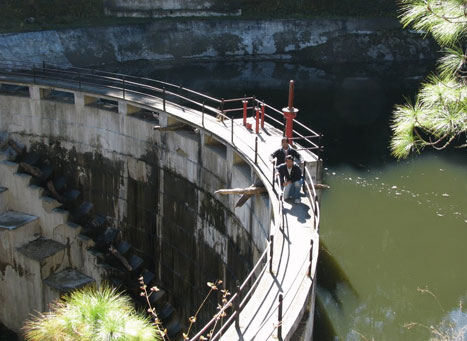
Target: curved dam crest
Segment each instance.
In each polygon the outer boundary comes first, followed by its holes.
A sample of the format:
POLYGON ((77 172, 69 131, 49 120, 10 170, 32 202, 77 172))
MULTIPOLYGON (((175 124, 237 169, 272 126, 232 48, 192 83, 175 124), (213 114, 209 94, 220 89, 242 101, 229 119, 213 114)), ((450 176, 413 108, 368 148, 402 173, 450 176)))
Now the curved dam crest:
MULTIPOLYGON (((23 228, 24 238, 19 238, 15 230, 8 235, 18 248, 17 252, 1 248, 3 262, 0 292, 29 292, 36 299, 21 303, 13 316, 3 309, 1 319, 9 327, 17 331, 31 310, 45 311, 48 301, 58 297, 63 287, 56 288, 59 274, 72 272, 84 282, 109 280, 118 269, 102 263, 103 257, 86 235, 91 232, 87 225, 77 226, 66 220, 76 214, 60 209, 60 203, 51 199, 40 185, 53 173, 65 175, 86 201, 95 202, 94 210, 103 214, 114 227, 106 230, 103 239, 115 234, 133 245, 130 271, 148 273, 147 268, 154 273, 159 284, 170 290, 170 301, 182 316, 190 316, 201 303, 206 282, 222 279, 227 290, 234 292, 239 282, 244 280, 269 246, 270 235, 280 226, 287 235, 282 241, 280 232, 276 238, 280 252, 270 256, 271 276, 260 277, 258 292, 262 295, 276 285, 272 278, 280 278, 278 289, 292 284, 295 295, 285 297, 291 312, 284 321, 287 338, 294 331, 309 300, 314 298, 313 276, 316 266, 317 248, 307 251, 310 241, 318 240, 317 225, 308 212, 310 207, 303 203, 297 211, 287 206, 281 223, 277 212, 278 200, 268 186, 268 194, 255 195, 242 207, 234 209, 236 200, 233 196, 217 197, 212 194, 216 189, 245 187, 261 182, 270 187, 271 164, 263 160, 277 145, 270 141, 281 140, 282 132, 270 126, 257 135, 238 124, 237 135, 233 135, 234 119, 229 120, 230 128, 218 119, 155 97, 141 97, 141 93, 113 93, 112 87, 98 90, 88 84, 83 86, 95 91, 74 90, 74 83, 65 78, 51 86, 49 77, 33 77, 43 85, 25 84, 23 75, 22 82, 2 80, 0 108, 0 125, 10 138, 16 140, 30 152, 24 156, 18 147, 14 148, 21 156, 17 162, 5 161, 1 163, 0 181, 7 189, 1 191, 3 211, 28 212, 34 222, 32 233, 23 228), (36 152, 45 162, 39 167, 42 175, 35 179, 20 170, 31 169, 26 163, 41 164, 31 160, 36 152), (305 242, 304 252, 296 259, 287 252, 297 239, 305 242), (250 143, 259 137, 262 142, 261 155, 250 143), (258 166, 258 158, 267 166, 264 170, 258 166), (289 234, 288 227, 300 230, 289 234), (303 260, 303 265, 294 264, 297 259, 303 260), (298 283, 291 276, 303 277, 298 283), (54 165, 46 177, 44 172, 54 165), (301 302, 295 302, 295 297, 301 297, 301 302)), ((253 311, 247 304, 240 323, 248 329, 258 306, 253 304, 253 311)), ((314 180, 319 170, 316 156, 309 152, 304 153, 314 180)), ((207 321, 216 310, 217 302, 213 299, 199 317, 199 321, 207 321)), ((1 298, 10 306, 18 300, 13 295, 1 298)), ((276 328, 271 322, 263 332, 269 333, 276 328)), ((247 332, 260 333, 255 326, 247 332)))
POLYGON ((432 40, 424 38, 419 34, 403 29, 397 19, 383 18, 326 18, 304 19, 249 20, 241 19, 212 19, 195 19, 159 20, 144 24, 83 28, 9 34, 0 34, 0 59, 7 61, 23 60, 38 63, 45 61, 62 65, 85 66, 129 61, 142 59, 164 61, 246 59, 281 59, 322 63, 367 62, 383 62, 434 59, 438 48, 432 40))
POLYGON ((234 206, 230 197, 213 198, 212 192, 229 185, 247 187, 252 183, 249 167, 238 166, 227 167, 227 151, 223 149, 224 157, 220 157, 215 145, 204 147, 199 134, 188 130, 160 134, 152 130, 154 123, 123 115, 119 113, 87 106, 81 108, 58 102, 44 101, 28 104, 29 100, 9 96, 1 97, 1 125, 10 135, 33 151, 38 152, 57 166, 57 170, 68 177, 73 185, 81 191, 84 199, 95 204, 95 211, 110 217, 121 232, 122 238, 132 244, 137 250, 137 254, 147 262, 149 268, 157 269, 161 287, 170 288, 175 305, 183 316, 189 316, 201 303, 206 282, 221 279, 230 285, 245 277, 264 245, 268 229, 263 223, 269 221, 268 198, 261 196, 255 197, 243 207, 234 212, 229 208, 234 206))

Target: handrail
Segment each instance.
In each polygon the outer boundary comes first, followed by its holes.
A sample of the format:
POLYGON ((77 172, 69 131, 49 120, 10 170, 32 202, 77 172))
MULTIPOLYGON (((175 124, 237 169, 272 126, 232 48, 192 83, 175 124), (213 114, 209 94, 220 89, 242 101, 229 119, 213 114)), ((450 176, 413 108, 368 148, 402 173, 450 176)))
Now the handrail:
MULTIPOLYGON (((28 77, 32 77, 34 83, 39 84, 41 79, 61 80, 68 83, 77 84, 80 91, 83 84, 101 87, 106 89, 121 90, 125 99, 125 92, 155 98, 162 99, 165 106, 167 96, 172 96, 180 100, 190 103, 202 111, 203 123, 205 110, 222 117, 231 122, 232 140, 233 144, 234 125, 241 126, 224 113, 243 110, 242 104, 237 108, 224 108, 224 104, 246 101, 253 101, 253 105, 246 108, 253 110, 255 105, 267 108, 275 114, 282 116, 282 112, 263 102, 258 100, 254 97, 248 97, 229 99, 217 99, 186 88, 162 81, 82 68, 57 66, 57 65, 43 63, 38 69, 35 64, 28 63, 3 61, 0 65, 0 74, 28 77), (152 84, 159 84, 185 93, 184 95, 151 85, 152 84), (220 105, 219 109, 206 105, 205 99, 220 105), (150 91, 163 96, 157 97, 154 93, 148 93, 144 91, 150 91), (202 97, 202 101, 196 100, 195 97, 202 97), (140 81, 150 82, 146 85, 140 81), (17 66, 13 71, 11 66, 17 66)), ((276 165, 274 162, 272 178, 270 183, 279 200, 278 215, 274 230, 271 234, 263 252, 242 284, 238 286, 238 291, 231 298, 216 314, 191 340, 196 340, 214 324, 219 318, 235 301, 239 300, 228 321, 238 317, 248 297, 252 295, 257 284, 265 272, 267 263, 265 259, 269 256, 269 261, 272 265, 273 236, 280 230, 284 228, 283 199, 280 183, 275 190, 276 165), (262 267, 253 284, 248 287, 249 282, 262 264, 262 267), (246 288, 249 288, 245 296, 241 295, 246 288)), ((313 179, 304 163, 304 183, 313 213, 313 225, 315 230, 319 229, 320 213, 317 194, 313 179)), ((292 139, 307 143, 310 147, 302 148, 309 150, 320 150, 319 140, 322 136, 299 122, 295 121, 307 133, 303 134, 295 131, 297 137, 292 139), (318 138, 318 144, 310 140, 318 138)), ((264 165, 268 165, 269 160, 264 160, 255 148, 255 165, 260 162, 264 165)), ((265 113, 264 117, 283 128, 285 124, 271 115, 265 113)), ((264 174, 262 168, 270 167, 257 167, 266 180, 270 175, 264 174)), ((230 324, 226 322, 216 336, 230 324)), ((184 106, 173 102, 167 102, 171 105, 184 106)))

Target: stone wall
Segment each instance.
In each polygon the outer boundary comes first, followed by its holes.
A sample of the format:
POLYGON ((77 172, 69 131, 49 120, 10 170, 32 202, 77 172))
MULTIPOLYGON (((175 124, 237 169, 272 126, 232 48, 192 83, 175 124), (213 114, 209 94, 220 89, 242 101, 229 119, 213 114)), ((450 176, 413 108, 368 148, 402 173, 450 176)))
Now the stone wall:
POLYGON ((79 66, 104 64, 144 59, 150 60, 183 62, 188 60, 265 59, 281 59, 322 63, 402 61, 433 59, 438 48, 432 41, 408 30, 403 30, 396 19, 371 19, 339 18, 331 19, 318 18, 303 20, 219 20, 215 19, 203 20, 160 20, 145 24, 59 30, 0 35, 0 59, 4 61, 27 61, 39 63, 45 62, 79 66))

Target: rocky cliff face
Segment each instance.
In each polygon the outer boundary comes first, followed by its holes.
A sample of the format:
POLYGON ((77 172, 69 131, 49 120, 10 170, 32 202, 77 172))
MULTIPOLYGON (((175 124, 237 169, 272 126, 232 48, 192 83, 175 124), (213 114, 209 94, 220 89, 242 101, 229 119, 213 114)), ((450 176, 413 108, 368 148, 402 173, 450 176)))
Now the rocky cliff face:
POLYGON ((322 63, 397 61, 421 60, 435 58, 436 45, 431 40, 425 39, 420 35, 402 28, 395 19, 348 19, 266 20, 237 20, 233 19, 221 20, 216 19, 204 20, 161 20, 146 24, 106 27, 85 28, 0 35, 0 59, 69 64, 80 66, 95 65, 144 59, 149 60, 167 61, 245 59, 282 59, 322 63))

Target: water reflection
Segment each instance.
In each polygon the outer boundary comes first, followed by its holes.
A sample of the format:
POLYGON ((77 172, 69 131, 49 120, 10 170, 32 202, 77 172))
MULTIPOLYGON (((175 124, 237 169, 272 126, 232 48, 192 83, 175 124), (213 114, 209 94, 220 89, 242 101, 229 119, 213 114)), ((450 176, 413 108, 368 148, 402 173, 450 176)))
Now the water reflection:
POLYGON ((435 329, 441 336, 448 340, 463 340, 467 339, 467 312, 463 311, 462 305, 460 305, 458 309, 453 310, 449 312, 443 321, 440 326, 436 326, 435 329))

